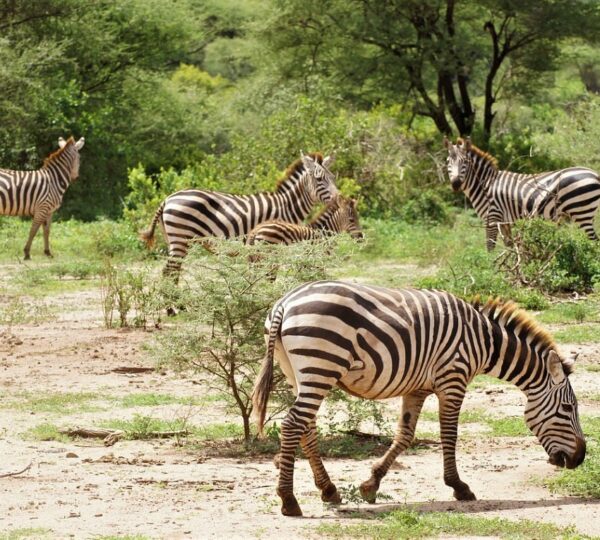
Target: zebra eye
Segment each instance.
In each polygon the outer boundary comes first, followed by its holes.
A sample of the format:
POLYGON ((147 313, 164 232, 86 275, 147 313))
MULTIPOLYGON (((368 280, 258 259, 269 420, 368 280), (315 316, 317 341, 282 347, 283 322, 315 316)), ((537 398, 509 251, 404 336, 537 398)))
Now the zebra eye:
POLYGON ((563 403, 562 406, 564 411, 568 412, 572 412, 573 410, 573 405, 568 403, 563 403))

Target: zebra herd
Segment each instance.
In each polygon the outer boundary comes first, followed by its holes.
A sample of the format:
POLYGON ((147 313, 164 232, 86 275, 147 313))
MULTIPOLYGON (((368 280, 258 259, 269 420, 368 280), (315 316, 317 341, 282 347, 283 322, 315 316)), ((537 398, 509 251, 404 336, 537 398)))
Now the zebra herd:
MULTIPOLYGON (((323 500, 339 504, 341 498, 324 467, 317 449, 316 414, 329 391, 337 386, 351 394, 369 399, 404 397, 397 432, 389 451, 373 465, 370 478, 359 487, 364 499, 374 502, 381 481, 398 455, 410 445, 424 400, 433 393, 438 397, 445 483, 453 489, 457 500, 476 499, 468 485, 460 479, 455 459, 458 419, 467 386, 477 374, 487 374, 513 383, 526 395, 525 421, 548 454, 550 463, 572 469, 583 462, 587 448, 579 422, 577 402, 568 378, 576 358, 562 356, 550 335, 513 304, 495 300, 466 302, 444 291, 407 289, 398 290, 338 281, 325 281, 303 284, 280 299, 270 311, 264 327, 267 354, 254 388, 253 403, 260 431, 263 427, 276 359, 297 398, 281 424, 278 491, 284 515, 297 516, 303 514, 293 492, 294 455, 299 444, 307 456, 323 500)), ((199 242, 209 250, 209 238, 245 237, 247 242, 284 243, 313 240, 328 234, 347 232, 356 239, 362 238, 355 201, 343 197, 337 189, 331 167, 334 159, 316 153, 305 155, 290 166, 274 192, 242 196, 195 189, 182 190, 167 197, 157 209, 149 229, 141 235, 150 246, 159 222, 167 242, 169 257, 164 273, 176 279, 191 242, 199 242), (326 204, 324 211, 307 225, 301 224, 320 202, 326 204)), ((593 170, 577 167, 536 175, 525 175, 499 170, 493 157, 472 145, 469 139, 460 139, 454 144, 446 140, 448 174, 453 189, 463 191, 486 226, 487 248, 494 249, 499 233, 508 243, 511 225, 518 219, 539 216, 555 221, 567 216, 584 230, 591 240, 597 239, 592 223, 600 202, 600 178, 593 170)), ((48 242, 51 213, 58 208, 69 183, 78 177, 79 153, 84 141, 59 140, 60 149, 48 158, 40 170, 29 172, 0 170, 0 214, 33 216, 33 224, 25 249, 25 258, 29 258, 32 241, 40 225, 44 225, 45 255, 51 255, 48 242)))

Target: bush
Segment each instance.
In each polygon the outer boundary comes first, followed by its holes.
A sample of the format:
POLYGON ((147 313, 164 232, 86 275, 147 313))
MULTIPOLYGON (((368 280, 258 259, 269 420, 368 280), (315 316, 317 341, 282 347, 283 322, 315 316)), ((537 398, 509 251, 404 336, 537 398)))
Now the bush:
POLYGON ((409 223, 420 223, 432 225, 442 224, 445 225, 451 225, 454 221, 454 215, 448 205, 439 194, 439 193, 431 189, 426 189, 407 200, 401 208, 400 213, 402 219, 409 223))
POLYGON ((576 291, 582 293, 591 291, 596 283, 600 282, 600 247, 597 242, 590 242, 585 234, 577 226, 558 226, 552 222, 540 218, 520 221, 513 229, 513 245, 507 249, 505 254, 500 260, 500 265, 512 282, 534 287, 551 294, 576 291))
MULTIPOLYGON (((159 361, 179 369, 192 369, 208 376, 207 385, 227 394, 230 405, 241 414, 246 442, 250 439, 250 417, 252 410, 251 391, 265 352, 263 329, 267 312, 279 298, 291 289, 307 281, 325 278, 329 269, 335 266, 336 257, 331 240, 318 243, 301 243, 289 246, 275 245, 248 246, 236 241, 221 241, 214 239, 212 246, 215 254, 208 254, 199 245, 193 248, 186 259, 186 274, 179 300, 183 313, 180 323, 165 330, 158 338, 152 350, 159 361)), ((277 391, 281 401, 287 402, 289 395, 286 384, 277 391)))
POLYGON ((458 253, 447 262, 441 269, 435 277, 428 277, 419 281, 419 286, 445 290, 470 301, 476 294, 485 298, 498 296, 506 300, 514 300, 527 309, 541 310, 548 307, 548 301, 541 292, 513 284, 503 272, 499 272, 494 260, 494 254, 488 254, 483 247, 475 248, 470 247, 458 253))

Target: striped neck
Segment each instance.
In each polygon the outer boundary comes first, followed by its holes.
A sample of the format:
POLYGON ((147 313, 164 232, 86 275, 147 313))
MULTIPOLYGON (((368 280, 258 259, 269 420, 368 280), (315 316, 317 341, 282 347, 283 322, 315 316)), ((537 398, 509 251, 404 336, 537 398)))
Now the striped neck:
POLYGON ((485 219, 487 216, 489 205, 488 190, 490 185, 496 178, 499 172, 493 164, 487 159, 477 154, 473 153, 464 175, 464 180, 462 184, 462 189, 466 196, 471 202, 479 217, 485 219))
POLYGON ((274 202, 269 219, 277 219, 295 223, 302 222, 309 214, 317 200, 313 193, 311 186, 312 177, 306 169, 302 168, 291 173, 278 187, 275 193, 269 194, 271 199, 274 202))
POLYGON ((481 371, 486 374, 514 384, 526 394, 537 391, 541 386, 545 388, 550 381, 545 360, 549 349, 555 349, 555 345, 549 334, 524 312, 518 309, 516 305, 510 302, 503 304, 497 301, 489 301, 483 306, 474 305, 483 318, 483 328, 487 328, 486 337, 489 353, 482 366, 481 371))
POLYGON ((78 154, 73 142, 69 141, 66 146, 46 159, 41 169, 43 171, 45 171, 50 181, 53 181, 60 190, 64 192, 69 186, 71 182, 71 173, 75 159, 77 159, 78 154))

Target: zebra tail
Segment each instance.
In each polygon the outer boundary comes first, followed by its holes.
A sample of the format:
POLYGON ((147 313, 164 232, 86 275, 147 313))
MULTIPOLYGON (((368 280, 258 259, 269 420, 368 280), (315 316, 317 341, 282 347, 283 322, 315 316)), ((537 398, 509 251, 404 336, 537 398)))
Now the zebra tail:
POLYGON ((280 304, 274 313, 269 331, 269 335, 267 349, 267 353, 262 365, 261 370, 255 384, 252 395, 253 411, 258 430, 258 434, 262 437, 265 434, 263 430, 266 416, 268 400, 272 389, 274 365, 274 353, 276 340, 279 335, 284 312, 283 305, 280 304))
POLYGON ((150 249, 153 247, 155 241, 154 237, 156 225, 161 218, 164 210, 165 202, 164 200, 158 208, 154 216, 149 229, 140 233, 140 239, 145 243, 147 248, 150 249))

